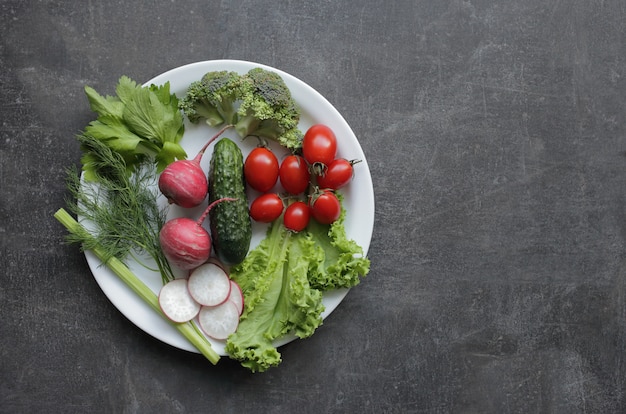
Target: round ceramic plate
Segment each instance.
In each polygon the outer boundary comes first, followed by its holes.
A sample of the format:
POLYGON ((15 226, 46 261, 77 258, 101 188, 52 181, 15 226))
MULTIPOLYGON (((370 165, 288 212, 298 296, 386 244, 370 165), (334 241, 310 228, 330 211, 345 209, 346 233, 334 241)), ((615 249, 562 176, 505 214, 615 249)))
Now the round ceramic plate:
MULTIPOLYGON (((226 70, 244 73, 257 66, 277 72, 281 75, 301 109, 300 129, 304 131, 313 124, 322 123, 332 128, 338 139, 338 156, 348 159, 359 159, 363 161, 355 165, 355 179, 342 190, 346 212, 345 224, 347 236, 357 242, 367 254, 372 234, 374 221, 374 195, 371 177, 365 156, 355 135, 340 113, 319 93, 302 81, 280 70, 252 62, 231 60, 215 60, 190 64, 173 69, 150 80, 145 85, 170 83, 170 91, 180 97, 184 96, 188 86, 209 71, 226 70)), ((145 303, 91 253, 86 251, 87 261, 96 280, 103 292, 118 310, 138 327, 159 340, 178 348, 193 352, 199 352, 174 327, 145 303)), ((189 157, 193 158, 208 138, 218 131, 203 123, 192 124, 185 120, 185 133, 181 142, 189 157)), ((161 278, 158 273, 149 271, 136 263, 129 263, 129 267, 157 294, 161 286, 161 278)), ((324 293, 323 301, 326 309, 322 316, 326 318, 343 300, 349 290, 341 289, 324 293)), ((257 144, 256 140, 243 140, 228 131, 222 136, 229 137, 238 143, 245 157, 257 144)), ((185 209, 170 206, 169 217, 180 216, 198 217, 204 208, 185 209)), ((254 223, 251 248, 255 247, 265 235, 266 226, 254 223)), ((210 339, 211 343, 218 354, 225 355, 224 342, 210 339)), ((201 166, 207 172, 213 146, 206 150, 201 166)), ((286 151, 273 143, 269 143, 279 158, 286 151)), ((288 336, 274 342, 279 346, 291 341, 296 336, 288 336)), ((250 199, 256 195, 252 190, 248 190, 250 199)))

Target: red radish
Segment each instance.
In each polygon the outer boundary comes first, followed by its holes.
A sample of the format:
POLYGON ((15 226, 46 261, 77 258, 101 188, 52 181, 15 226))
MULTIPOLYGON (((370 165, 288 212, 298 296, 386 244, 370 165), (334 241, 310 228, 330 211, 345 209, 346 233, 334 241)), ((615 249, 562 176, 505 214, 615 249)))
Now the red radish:
POLYGON ((228 125, 223 128, 203 146, 194 159, 190 160, 178 160, 173 162, 166 167, 161 174, 158 181, 159 189, 169 202, 185 208, 190 208, 195 207, 201 204, 207 196, 208 188, 208 184, 206 175, 202 169, 200 163, 204 153, 210 144, 222 134, 231 125, 228 125))
POLYGON ((188 289, 191 296, 197 302, 205 306, 216 306, 226 301, 230 295, 231 287, 230 279, 224 270, 212 263, 206 263, 193 270, 188 279, 188 289))
POLYGON ((198 314, 198 322, 202 330, 209 336, 215 339, 222 340, 227 339, 229 335, 236 331, 239 323, 239 315, 237 306, 232 301, 227 301, 217 306, 211 307, 203 306, 198 314))
POLYGON ((234 280, 230 280, 231 287, 230 294, 228 300, 233 302, 238 308, 239 314, 241 315, 243 311, 244 307, 244 298, 243 293, 240 287, 234 280))
POLYGON ((170 263, 184 270, 191 270, 206 262, 210 255, 212 244, 210 235, 202 225, 210 210, 217 204, 223 201, 234 201, 237 199, 231 198, 222 198, 215 201, 208 206, 199 219, 195 221, 186 217, 181 217, 173 219, 164 224, 160 232, 159 237, 160 244, 164 254, 170 263))
POLYGON ((159 293, 158 299, 160 307, 166 317, 175 322, 180 323, 189 321, 195 317, 201 309, 201 305, 195 301, 189 293, 186 279, 174 279, 163 286, 159 293))

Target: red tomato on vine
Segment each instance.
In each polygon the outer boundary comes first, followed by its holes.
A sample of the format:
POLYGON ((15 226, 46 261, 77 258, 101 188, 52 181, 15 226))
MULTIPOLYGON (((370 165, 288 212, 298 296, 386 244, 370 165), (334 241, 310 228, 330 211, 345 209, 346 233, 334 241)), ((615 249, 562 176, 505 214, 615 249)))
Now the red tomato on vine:
POLYGON ((254 189, 260 192, 267 192, 274 186, 278 179, 279 173, 279 164, 277 159, 273 152, 267 148, 262 146, 254 148, 247 157, 244 164, 244 174, 246 182, 254 189))
POLYGON ((266 193, 258 197, 251 203, 250 210, 250 215, 253 220, 264 223, 269 223, 277 219, 282 214, 284 207, 283 201, 279 195, 275 193, 266 193))
POLYGON ((298 232, 304 230, 307 226, 309 222, 310 218, 310 211, 309 206, 305 203, 301 201, 296 201, 286 207, 283 217, 283 223, 286 228, 293 231, 298 232))
POLYGON ((322 190, 311 195, 309 199, 309 206, 314 219, 323 224, 331 224, 339 218, 341 213, 341 205, 336 195, 332 191, 326 190, 322 190))
POLYGON ((303 193, 309 185, 310 175, 307 164, 303 157, 296 155, 289 155, 281 163, 279 171, 279 175, 280 183, 287 192, 295 195, 303 193))
POLYGON ((329 164, 323 173, 317 177, 317 183, 320 188, 331 189, 336 190, 348 184, 352 179, 354 175, 354 170, 353 165, 361 161, 359 160, 355 160, 349 161, 342 158, 337 158, 329 164))
POLYGON ((302 144, 302 152, 305 159, 310 165, 323 164, 321 165, 327 166, 335 159, 337 148, 337 140, 335 134, 328 126, 321 124, 316 124, 309 128, 305 133, 302 144))

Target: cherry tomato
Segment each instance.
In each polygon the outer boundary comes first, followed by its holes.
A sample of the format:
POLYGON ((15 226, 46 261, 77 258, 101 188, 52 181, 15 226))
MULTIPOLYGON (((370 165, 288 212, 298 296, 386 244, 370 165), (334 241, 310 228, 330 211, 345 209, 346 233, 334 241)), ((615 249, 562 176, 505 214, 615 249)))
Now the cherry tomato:
POLYGON ((335 190, 344 186, 350 182, 353 177, 354 173, 353 165, 358 162, 360 162, 360 160, 349 161, 343 158, 339 158, 331 162, 323 173, 317 177, 317 182, 320 188, 331 189, 335 190))
POLYGON ((284 206, 283 201, 277 193, 267 193, 258 197, 251 203, 250 210, 250 215, 252 219, 258 222, 267 223, 274 221, 282 214, 284 206))
POLYGON ((245 161, 244 166, 244 175, 247 183, 254 189, 261 192, 267 192, 274 186, 278 179, 279 171, 279 164, 277 159, 273 152, 267 148, 263 147, 257 147, 250 152, 245 161))
POLYGON ((337 142, 335 134, 328 126, 321 124, 316 124, 309 128, 305 133, 303 138, 302 149, 305 160, 310 164, 321 164, 328 166, 335 158, 337 147, 337 142))
POLYGON ((341 211, 341 205, 335 194, 331 191, 325 190, 321 190, 323 191, 312 194, 309 200, 309 204, 312 215, 314 219, 323 224, 331 224, 339 218, 341 211))
POLYGON ((282 162, 279 171, 280 182, 283 187, 288 193, 296 195, 305 191, 309 183, 310 175, 307 165, 303 157, 296 155, 288 155, 282 162))
POLYGON ((307 226, 310 218, 310 211, 309 206, 305 203, 301 201, 295 201, 286 208, 283 218, 283 222, 285 227, 290 230, 297 232, 304 230, 307 226))

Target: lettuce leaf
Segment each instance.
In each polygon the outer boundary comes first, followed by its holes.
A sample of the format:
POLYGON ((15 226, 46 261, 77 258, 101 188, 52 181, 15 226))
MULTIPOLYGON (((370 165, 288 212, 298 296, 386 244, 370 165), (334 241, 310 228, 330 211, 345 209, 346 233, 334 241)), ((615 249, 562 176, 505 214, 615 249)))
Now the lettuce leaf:
POLYGON ((274 340, 292 334, 299 338, 305 338, 313 334, 322 323, 321 315, 324 310, 322 299, 324 291, 337 288, 355 286, 369 271, 369 259, 363 256, 362 248, 352 240, 347 239, 344 226, 345 210, 340 219, 329 226, 311 222, 307 230, 299 233, 290 232, 282 224, 280 218, 271 224, 264 240, 246 256, 243 262, 231 268, 231 277, 243 288, 245 308, 237 332, 229 337, 226 344, 226 353, 254 372, 262 372, 281 363, 281 355, 273 344, 274 340))
POLYGON ((254 372, 261 372, 282 362, 280 355, 272 343, 273 339, 272 334, 276 329, 277 325, 285 316, 274 313, 282 291, 284 270, 288 252, 291 234, 283 230, 282 226, 274 223, 268 231, 267 236, 256 249, 250 252, 244 261, 231 269, 231 278, 237 282, 243 291, 245 307, 241 317, 237 332, 230 336, 226 344, 226 350, 233 358, 241 361, 242 365, 254 372))
POLYGON ((363 249, 353 240, 347 238, 344 225, 346 211, 342 209, 340 218, 329 226, 320 224, 313 220, 308 225, 308 236, 322 252, 315 258, 315 263, 310 265, 308 276, 311 286, 322 291, 340 288, 347 288, 355 286, 360 283, 360 278, 369 272, 370 263, 369 259, 363 256, 363 249))

